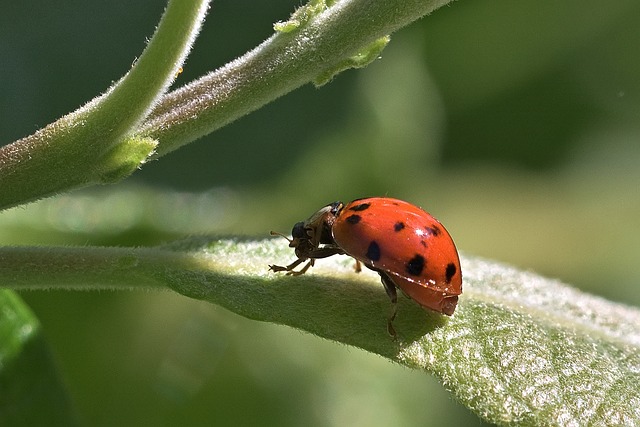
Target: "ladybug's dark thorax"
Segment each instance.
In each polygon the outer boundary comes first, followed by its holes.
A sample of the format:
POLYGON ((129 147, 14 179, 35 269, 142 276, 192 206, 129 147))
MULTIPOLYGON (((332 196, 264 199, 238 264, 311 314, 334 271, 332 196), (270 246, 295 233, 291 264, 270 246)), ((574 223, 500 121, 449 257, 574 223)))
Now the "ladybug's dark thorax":
POLYGON ((330 208, 330 209, 324 217, 323 220, 322 225, 319 231, 320 234, 319 239, 319 243, 322 244, 335 245, 335 240, 333 236, 332 228, 335 221, 340 213, 344 209, 344 205, 341 201, 336 201, 327 206, 330 208))
POLYGON ((321 233, 319 243, 324 244, 335 244, 335 241, 332 234, 332 225, 324 221, 321 229, 321 233))
POLYGON ((419 276, 422 272, 425 266, 425 258, 421 255, 417 254, 406 263, 406 269, 407 273, 413 276, 419 276))
POLYGON ((368 247, 367 251, 365 255, 368 259, 372 261, 376 261, 380 260, 381 256, 381 251, 379 246, 377 242, 375 241, 371 241, 368 247))
POLYGON ((456 273, 457 272, 457 268, 454 263, 449 263, 446 268, 445 273, 445 279, 447 284, 449 284, 456 273))
POLYGON ((343 208, 344 206, 343 202, 337 201, 329 205, 331 208, 331 210, 330 211, 333 216, 337 216, 343 208))

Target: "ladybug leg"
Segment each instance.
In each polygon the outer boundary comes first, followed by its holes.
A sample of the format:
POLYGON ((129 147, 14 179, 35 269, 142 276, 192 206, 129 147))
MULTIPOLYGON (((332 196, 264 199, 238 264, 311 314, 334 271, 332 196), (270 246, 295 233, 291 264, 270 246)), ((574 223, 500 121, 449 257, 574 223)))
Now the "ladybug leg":
POLYGON ((396 316, 397 312, 397 298, 396 285, 388 274, 378 270, 381 280, 386 292, 390 299, 392 304, 392 308, 387 322, 387 330, 390 336, 392 336, 395 340, 396 336, 396 332, 392 324, 396 316))
POLYGON ((297 254, 299 258, 287 266, 269 265, 269 270, 275 272, 284 272, 288 275, 298 276, 306 273, 307 270, 315 264, 315 259, 327 257, 338 254, 345 254, 342 249, 335 247, 324 247, 306 251, 302 254, 297 254), (295 267, 308 260, 310 260, 298 271, 294 271, 295 267))
POLYGON ((269 269, 274 272, 279 272, 286 271, 288 275, 299 275, 303 274, 314 264, 314 260, 312 259, 299 271, 293 271, 297 266, 307 260, 303 258, 300 258, 295 261, 287 266, 269 265, 269 269))
POLYGON ((269 270, 274 271, 272 272, 290 271, 292 270, 298 265, 304 261, 304 259, 297 259, 297 260, 285 267, 284 266, 274 265, 269 265, 269 270))
POLYGON ((354 269, 356 273, 360 273, 362 271, 361 262, 359 260, 355 259, 355 264, 354 269))
POLYGON ((296 276, 305 274, 308 269, 312 266, 314 265, 314 259, 310 259, 309 261, 301 270, 297 271, 290 270, 285 274, 289 275, 296 276))

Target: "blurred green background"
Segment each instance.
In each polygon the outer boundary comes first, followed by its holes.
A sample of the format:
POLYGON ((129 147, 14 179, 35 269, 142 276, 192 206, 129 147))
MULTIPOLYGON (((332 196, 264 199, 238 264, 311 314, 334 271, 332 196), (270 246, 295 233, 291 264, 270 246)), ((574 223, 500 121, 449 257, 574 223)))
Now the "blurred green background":
MULTIPOLYGON (((149 165, 119 185, 78 191, 0 213, 0 237, 2 244, 152 245, 197 232, 265 236, 273 229, 284 232, 326 203, 371 195, 388 195, 411 201, 430 211, 447 226, 461 251, 514 264, 619 302, 640 306, 640 48, 640 2, 630 0, 605 3, 588 0, 523 2, 459 0, 394 35, 382 58, 363 70, 348 71, 320 90, 308 85, 221 130, 149 165)), ((81 421, 87 425, 302 425, 316 426, 479 425, 478 418, 456 403, 434 378, 393 365, 380 358, 283 327, 252 322, 205 303, 169 293, 107 293, 33 292, 22 295, 38 316, 81 421)), ((151 35, 165 5, 164 1, 128 2, 74 1, 55 3, 26 1, 3 4, 0 18, 0 143, 4 144, 31 133, 96 96, 127 71, 151 35)), ((271 35, 274 21, 286 19, 300 2, 288 0, 257 1, 217 0, 176 85, 181 85, 237 57, 271 35)))

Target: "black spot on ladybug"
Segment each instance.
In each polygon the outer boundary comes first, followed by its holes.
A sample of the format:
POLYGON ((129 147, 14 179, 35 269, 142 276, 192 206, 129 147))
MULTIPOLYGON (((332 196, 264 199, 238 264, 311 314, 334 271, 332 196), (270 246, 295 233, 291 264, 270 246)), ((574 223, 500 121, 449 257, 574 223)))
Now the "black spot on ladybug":
POLYGON ((441 233, 441 231, 438 227, 432 226, 425 226, 425 230, 428 231, 426 232, 432 235, 437 236, 441 233))
POLYGON ((421 240, 420 243, 422 246, 426 248, 427 246, 427 242, 425 240, 421 240))
POLYGON ((359 223, 361 219, 361 216, 359 215, 353 214, 355 215, 351 215, 346 218, 346 222, 353 225, 359 223))
POLYGON ((369 245, 369 246, 365 255, 369 260, 373 261, 377 261, 380 259, 381 255, 380 248, 376 241, 372 241, 369 245))
POLYGON ((405 228, 405 224, 402 222, 396 222, 394 225, 394 231, 397 232, 398 232, 405 228))
POLYGON ((417 253, 412 259, 407 262, 406 271, 411 275, 415 276, 419 276, 423 270, 425 265, 425 258, 417 253))
POLYGON ((456 274, 457 270, 456 266, 452 263, 449 263, 446 268, 445 277, 446 282, 448 285, 455 274, 456 274))
POLYGON ((369 208, 370 207, 370 203, 363 203, 358 205, 350 207, 349 210, 356 211, 363 211, 369 208))

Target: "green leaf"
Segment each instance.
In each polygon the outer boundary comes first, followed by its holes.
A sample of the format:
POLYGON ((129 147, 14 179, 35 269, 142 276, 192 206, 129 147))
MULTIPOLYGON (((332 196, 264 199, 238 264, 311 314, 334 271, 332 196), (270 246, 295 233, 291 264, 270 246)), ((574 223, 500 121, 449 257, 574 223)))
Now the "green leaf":
POLYGON ((328 339, 362 348, 400 364, 435 374, 458 400, 484 419, 499 424, 565 425, 576 419, 585 424, 606 425, 631 425, 640 423, 640 310, 589 295, 561 283, 497 263, 466 256, 461 257, 464 285, 457 311, 451 318, 424 310, 408 298, 401 298, 395 323, 398 338, 395 342, 387 334, 385 325, 390 304, 377 276, 370 272, 354 273, 352 259, 338 256, 321 260, 304 276, 294 277, 268 272, 268 263, 286 264, 295 258, 283 239, 251 240, 198 237, 154 248, 0 248, 0 281, 18 289, 119 289, 168 287, 184 295, 217 304, 248 318, 291 326, 328 339))
POLYGON ((401 351, 398 356, 405 364, 435 372, 463 404, 485 419, 498 424, 567 425, 577 421, 582 425, 637 425, 640 421, 640 310, 580 292, 559 282, 492 262, 464 257, 465 293, 460 309, 446 326, 426 335, 401 351))
POLYGON ((0 425, 14 426, 29 425, 68 426, 77 424, 66 392, 59 378, 37 320, 28 308, 16 294, 7 290, 0 290, 0 425))

